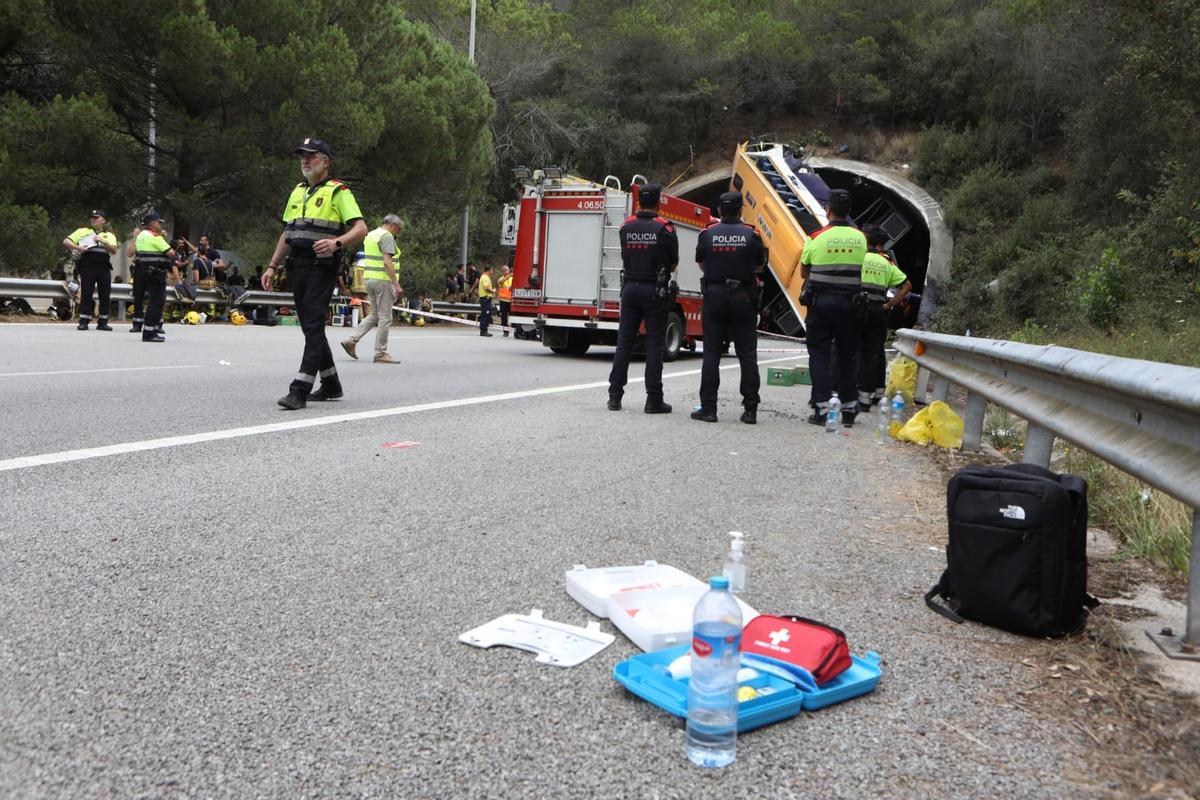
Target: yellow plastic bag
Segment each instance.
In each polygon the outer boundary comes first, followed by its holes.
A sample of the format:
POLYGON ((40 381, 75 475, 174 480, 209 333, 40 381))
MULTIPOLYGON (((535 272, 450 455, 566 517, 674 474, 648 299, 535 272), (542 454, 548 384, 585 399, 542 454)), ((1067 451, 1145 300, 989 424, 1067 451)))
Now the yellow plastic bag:
POLYGON ((893 398, 897 392, 901 393, 907 405, 911 406, 915 392, 916 386, 918 365, 913 360, 903 356, 898 356, 889 365, 887 377, 886 392, 887 399, 893 398))
POLYGON ((910 418, 895 436, 899 440, 926 445, 931 441, 940 447, 954 449, 961 448, 964 424, 962 419, 943 401, 936 401, 910 418))

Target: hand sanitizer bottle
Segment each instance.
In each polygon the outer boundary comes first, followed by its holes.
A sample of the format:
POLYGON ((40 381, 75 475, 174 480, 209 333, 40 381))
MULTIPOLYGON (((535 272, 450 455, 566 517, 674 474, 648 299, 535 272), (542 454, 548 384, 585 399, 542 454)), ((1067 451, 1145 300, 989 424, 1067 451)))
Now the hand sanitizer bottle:
POLYGON ((723 574, 729 581, 729 590, 736 595, 746 592, 747 577, 744 548, 745 543, 743 532, 734 531, 729 533, 731 539, 730 548, 724 563, 723 574))

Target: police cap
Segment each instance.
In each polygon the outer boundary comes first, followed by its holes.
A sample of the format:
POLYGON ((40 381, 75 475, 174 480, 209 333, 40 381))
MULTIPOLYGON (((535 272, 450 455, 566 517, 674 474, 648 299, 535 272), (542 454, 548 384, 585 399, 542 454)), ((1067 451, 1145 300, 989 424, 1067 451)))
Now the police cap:
POLYGON ((724 192, 720 195, 718 207, 721 217, 738 215, 743 207, 743 199, 740 192, 724 192))
POLYGON ((306 138, 301 144, 297 146, 294 152, 297 154, 306 153, 320 153, 332 159, 332 154, 330 146, 324 141, 316 138, 306 138))
POLYGON ((142 221, 143 224, 148 224, 154 221, 160 221, 163 219, 156 211, 151 211, 143 216, 142 221))
POLYGON ((93 218, 98 218, 96 217, 107 219, 107 214, 102 210, 96 209, 91 212, 90 217, 93 218))
POLYGON ((644 184, 639 189, 639 205, 642 207, 655 207, 659 204, 661 195, 661 185, 654 183, 652 184, 644 184))

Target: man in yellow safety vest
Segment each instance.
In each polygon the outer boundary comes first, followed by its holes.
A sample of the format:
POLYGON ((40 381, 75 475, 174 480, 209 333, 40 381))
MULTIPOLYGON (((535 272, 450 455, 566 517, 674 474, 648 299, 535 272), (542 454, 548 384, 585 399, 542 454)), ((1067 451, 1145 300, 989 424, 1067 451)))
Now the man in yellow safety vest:
POLYGON ((342 348, 353 358, 357 360, 356 345, 372 328, 376 328, 374 363, 400 363, 387 352, 388 334, 393 318, 393 307, 398 296, 404 293, 398 281, 395 260, 400 252, 395 239, 403 225, 400 217, 391 213, 385 217, 382 226, 368 233, 363 242, 363 248, 355 265, 362 268, 366 293, 371 306, 371 312, 360 323, 349 338, 341 342, 342 348))

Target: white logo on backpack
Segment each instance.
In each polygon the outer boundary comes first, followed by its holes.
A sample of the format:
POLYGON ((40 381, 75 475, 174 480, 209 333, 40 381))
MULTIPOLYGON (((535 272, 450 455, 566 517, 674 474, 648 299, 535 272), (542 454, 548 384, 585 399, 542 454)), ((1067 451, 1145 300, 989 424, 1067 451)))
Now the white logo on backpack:
POLYGON ((1026 520, 1026 513, 1024 508, 1016 505, 1010 505, 1000 509, 1000 512, 1005 518, 1019 520, 1026 520))

